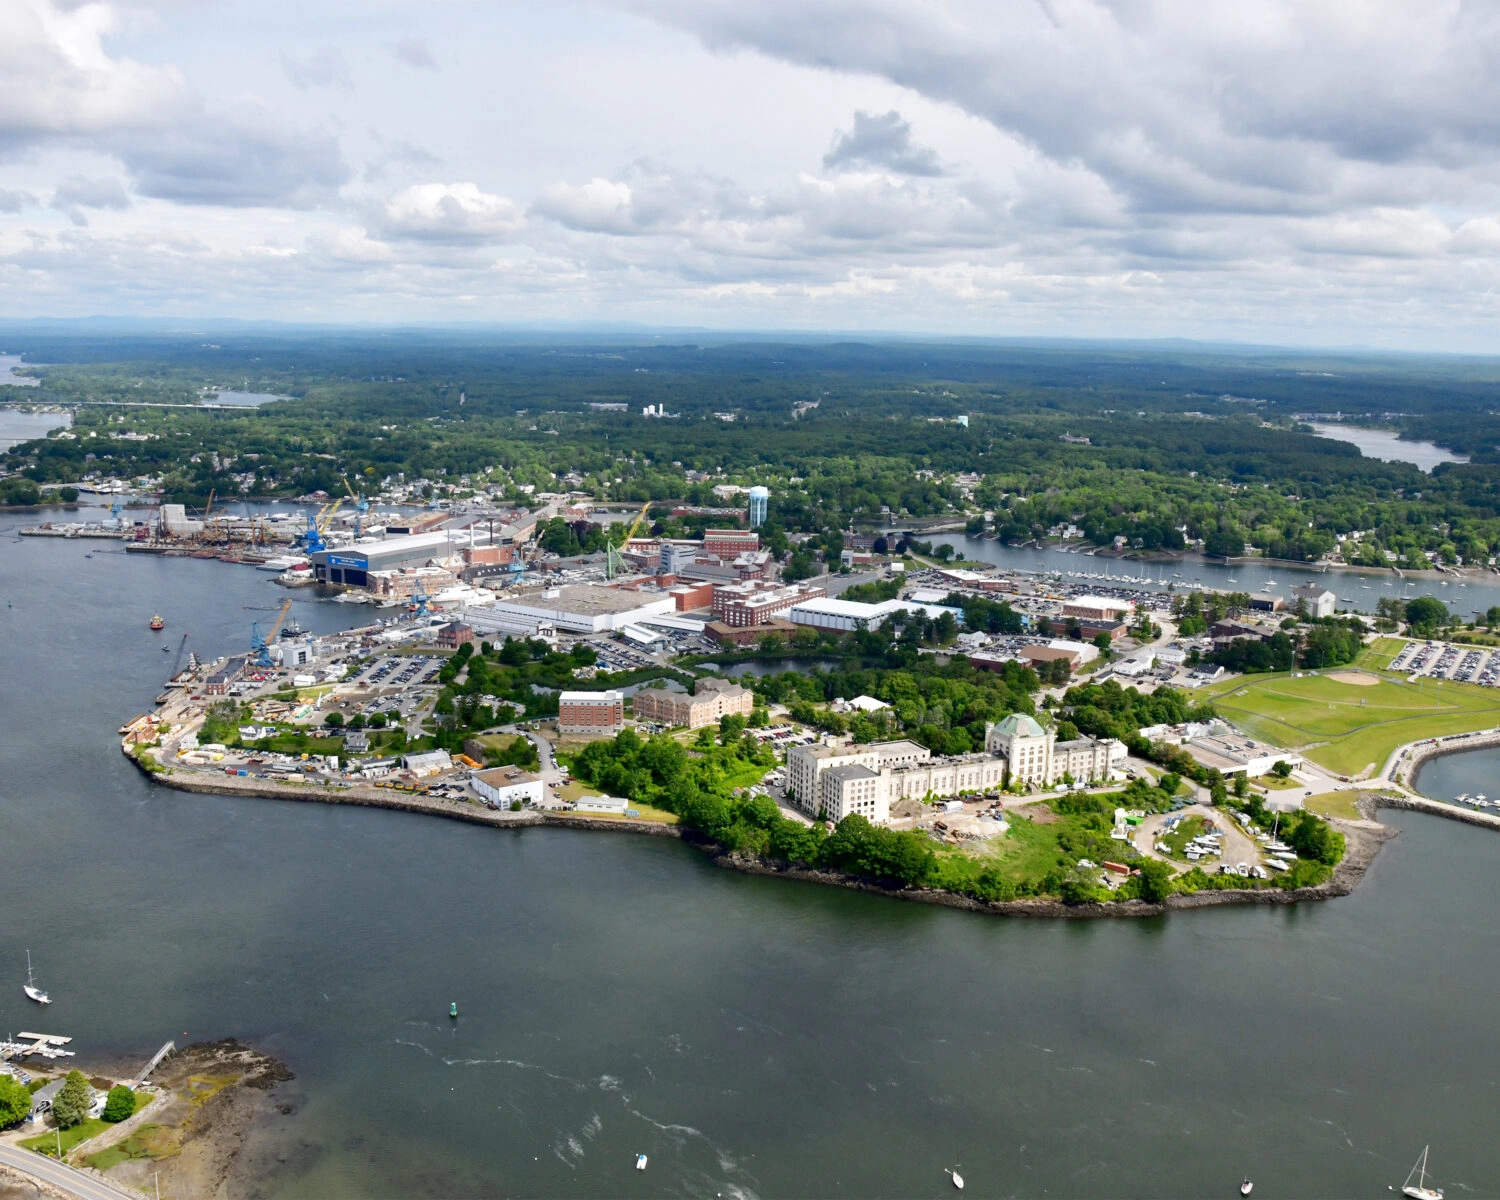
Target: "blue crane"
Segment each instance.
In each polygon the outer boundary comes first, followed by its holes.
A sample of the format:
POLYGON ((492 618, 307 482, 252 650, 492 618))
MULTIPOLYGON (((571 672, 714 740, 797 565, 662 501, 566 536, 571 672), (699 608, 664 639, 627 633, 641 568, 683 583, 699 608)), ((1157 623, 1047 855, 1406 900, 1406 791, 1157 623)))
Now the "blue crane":
POLYGON ((280 611, 271 626, 269 634, 262 634, 258 622, 252 622, 251 641, 251 649, 256 665, 263 668, 271 668, 276 665, 269 652, 269 644, 274 641, 291 607, 291 599, 285 599, 280 611))

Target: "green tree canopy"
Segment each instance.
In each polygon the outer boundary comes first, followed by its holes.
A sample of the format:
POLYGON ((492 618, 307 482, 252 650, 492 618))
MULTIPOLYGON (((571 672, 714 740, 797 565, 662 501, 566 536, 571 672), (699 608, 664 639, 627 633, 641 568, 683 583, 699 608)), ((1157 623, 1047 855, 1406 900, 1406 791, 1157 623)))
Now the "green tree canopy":
POLYGON ((53 1114, 55 1122, 60 1129, 68 1129, 86 1119, 93 1101, 93 1093, 86 1077, 78 1069, 69 1071, 62 1088, 53 1102, 53 1114))

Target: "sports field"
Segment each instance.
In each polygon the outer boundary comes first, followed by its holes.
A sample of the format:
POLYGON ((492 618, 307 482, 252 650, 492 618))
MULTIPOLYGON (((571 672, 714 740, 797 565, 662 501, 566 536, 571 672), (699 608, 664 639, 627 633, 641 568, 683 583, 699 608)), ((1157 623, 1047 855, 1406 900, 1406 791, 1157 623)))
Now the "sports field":
POLYGON ((1275 674, 1244 677, 1203 690, 1222 716, 1259 740, 1299 751, 1307 758, 1336 773, 1348 776, 1379 769, 1397 745, 1421 739, 1500 726, 1500 689, 1429 680, 1413 684, 1389 674, 1380 674, 1378 683, 1341 681, 1328 675, 1275 674))

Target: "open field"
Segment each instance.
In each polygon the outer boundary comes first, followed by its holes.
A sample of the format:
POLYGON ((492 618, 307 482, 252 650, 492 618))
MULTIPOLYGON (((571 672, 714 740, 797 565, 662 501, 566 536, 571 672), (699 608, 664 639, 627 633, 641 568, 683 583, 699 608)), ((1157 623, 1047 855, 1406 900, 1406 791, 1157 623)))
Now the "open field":
POLYGON ((1362 649, 1356 661, 1356 666, 1381 670, 1388 669, 1392 660, 1397 656, 1407 643, 1406 639, 1395 637, 1379 637, 1362 649))
POLYGON ((1350 684, 1325 675, 1292 676, 1277 674, 1245 677, 1204 690, 1221 714, 1255 738, 1282 747, 1300 749, 1305 757, 1338 774, 1355 775, 1368 768, 1378 769, 1397 746, 1416 740, 1484 729, 1500 724, 1500 696, 1492 689, 1455 683, 1426 680, 1413 684, 1384 675, 1376 685, 1350 684))

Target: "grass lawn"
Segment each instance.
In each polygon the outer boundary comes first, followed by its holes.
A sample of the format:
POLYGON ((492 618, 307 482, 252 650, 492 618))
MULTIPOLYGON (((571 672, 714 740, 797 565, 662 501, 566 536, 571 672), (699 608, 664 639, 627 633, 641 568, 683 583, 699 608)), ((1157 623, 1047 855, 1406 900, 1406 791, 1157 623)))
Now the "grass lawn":
POLYGON ((1361 820, 1361 815, 1356 807, 1356 799, 1360 793, 1341 791, 1315 795, 1304 799, 1304 807, 1320 816, 1341 818, 1348 820, 1361 820))
POLYGON ((1277 746, 1300 749, 1306 757, 1337 774, 1354 775, 1368 769, 1378 769, 1398 745, 1421 739, 1485 729, 1500 724, 1500 690, 1449 682, 1426 680, 1413 684, 1386 676, 1374 686, 1359 686, 1320 675, 1273 674, 1242 677, 1203 691, 1222 715, 1254 737, 1277 746))
POLYGON ((1388 669, 1392 660, 1397 656, 1407 643, 1405 639, 1394 637, 1380 637, 1362 649, 1354 665, 1360 667, 1383 670, 1388 669))
POLYGON ((145 1159, 158 1160, 175 1156, 181 1152, 181 1135, 179 1130, 153 1123, 146 1123, 139 1128, 128 1138, 84 1159, 87 1165, 103 1172, 122 1162, 135 1159, 145 1159))
MULTIPOLYGON (((85 1120, 61 1132, 61 1145, 64 1158, 77 1145, 98 1134, 113 1127, 113 1125, 98 1118, 86 1118, 85 1120)), ((21 1141, 19 1145, 51 1157, 57 1157, 58 1137, 57 1131, 50 1131, 44 1134, 21 1141)))

